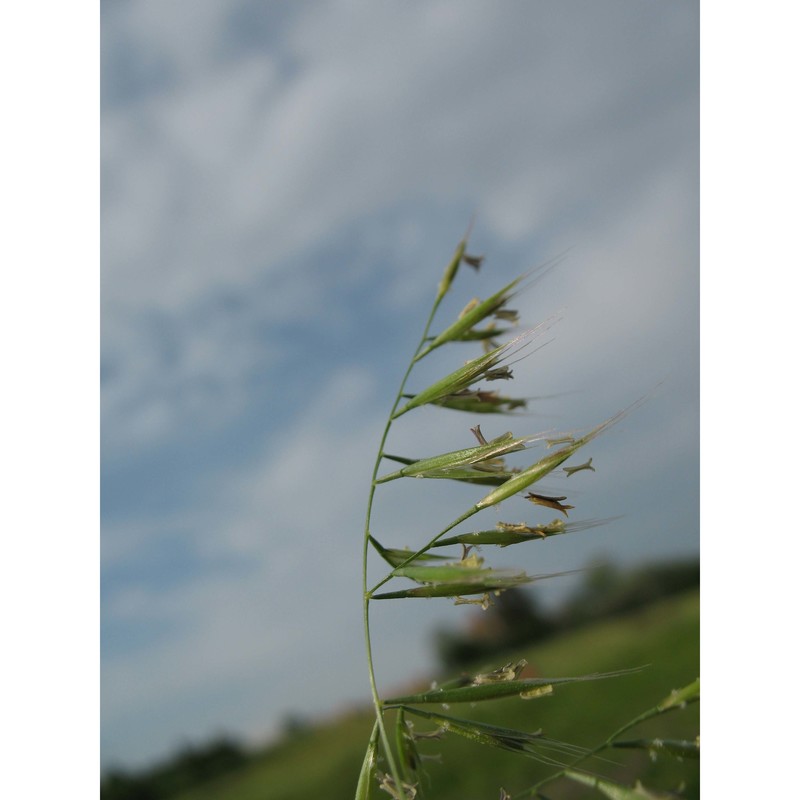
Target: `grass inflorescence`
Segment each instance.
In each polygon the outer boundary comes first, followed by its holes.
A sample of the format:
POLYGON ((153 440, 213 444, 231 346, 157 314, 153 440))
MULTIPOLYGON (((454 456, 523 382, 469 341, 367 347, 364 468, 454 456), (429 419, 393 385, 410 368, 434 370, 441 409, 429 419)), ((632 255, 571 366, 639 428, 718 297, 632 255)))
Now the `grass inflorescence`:
MULTIPOLYGON (((484 257, 469 255, 465 236, 446 267, 418 345, 401 380, 378 447, 368 496, 363 543, 363 617, 366 656, 375 716, 356 791, 356 800, 388 795, 398 800, 421 798, 424 792, 423 761, 416 744, 422 739, 453 735, 535 760, 556 770, 513 797, 541 797, 540 788, 558 779, 588 785, 609 797, 640 798, 661 796, 639 785, 623 786, 581 767, 591 758, 594 769, 602 751, 614 749, 615 755, 634 748, 694 758, 700 749, 696 742, 619 738, 636 724, 699 699, 699 681, 670 696, 652 710, 637 716, 593 749, 549 739, 542 731, 513 730, 447 714, 448 703, 493 701, 516 697, 526 701, 549 695, 560 684, 618 678, 631 669, 575 677, 521 678, 525 661, 514 662, 415 694, 382 699, 377 688, 370 630, 370 613, 373 601, 444 597, 457 604, 489 606, 497 594, 563 573, 533 576, 520 569, 486 564, 478 549, 483 546, 512 547, 589 528, 610 520, 573 521, 567 518, 574 508, 565 497, 540 494, 531 487, 558 470, 565 476, 595 471, 591 458, 580 464, 566 463, 643 401, 638 401, 580 435, 516 434, 509 432, 487 441, 477 424, 470 429, 478 444, 423 457, 387 453, 384 449, 393 423, 404 415, 427 406, 461 412, 514 416, 528 401, 494 389, 495 383, 513 380, 513 367, 527 348, 555 321, 553 317, 502 344, 498 339, 511 333, 519 315, 507 305, 517 294, 554 266, 553 262, 516 279, 482 301, 476 299, 438 333, 430 333, 441 304, 452 287, 462 263, 478 270, 484 257), (449 480, 478 485, 475 501, 455 514, 451 522, 416 550, 386 546, 371 526, 377 489, 405 478, 449 480), (454 534, 454 529, 482 511, 517 495, 563 516, 548 522, 498 522, 492 527, 454 534), (475 342, 484 351, 414 394, 405 388, 414 367, 434 351, 457 342, 475 342), (380 556, 387 569, 371 587, 367 567, 370 549, 380 556), (543 443, 547 452, 521 468, 507 463, 506 456, 522 457, 543 443), (430 730, 416 731, 410 718, 430 726, 430 730), (402 581, 402 587, 386 586, 396 580, 402 581), (454 548, 449 555, 439 552, 444 548, 454 548)), ((498 777, 499 797, 512 798, 504 787, 498 777)))

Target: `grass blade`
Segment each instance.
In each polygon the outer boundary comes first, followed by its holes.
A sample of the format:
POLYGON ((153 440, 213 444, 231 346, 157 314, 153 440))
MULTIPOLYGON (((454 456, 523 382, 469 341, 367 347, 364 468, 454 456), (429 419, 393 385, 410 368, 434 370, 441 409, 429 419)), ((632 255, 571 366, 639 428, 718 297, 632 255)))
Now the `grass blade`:
POLYGON ((573 683, 607 679, 637 672, 636 669, 601 673, 596 673, 574 677, 521 679, 477 684, 473 683, 463 686, 451 688, 439 688, 424 692, 393 698, 386 700, 387 705, 434 704, 466 702, 470 703, 507 697, 515 695, 523 696, 535 689, 551 686, 573 683))
POLYGON ((574 571, 570 571, 534 576, 528 575, 524 572, 516 573, 509 570, 485 570, 486 574, 482 578, 460 582, 452 582, 426 585, 414 588, 372 595, 372 599, 428 598, 437 597, 460 597, 502 591, 540 580, 570 574, 574 571))
POLYGON ((488 592, 498 592, 525 584, 534 579, 524 576, 517 579, 506 578, 501 580, 479 582, 441 584, 437 585, 429 585, 372 595, 372 599, 378 600, 391 599, 420 598, 428 598, 441 597, 458 598, 466 596, 484 594, 488 592))
POLYGON ((372 796, 372 790, 375 784, 375 770, 377 758, 377 747, 379 728, 376 720, 370 737, 362 766, 360 772, 355 795, 355 800, 369 800, 372 796))
POLYGON ((483 583, 487 580, 494 580, 510 578, 518 579, 528 577, 525 573, 508 569, 500 570, 475 566, 462 566, 461 562, 451 563, 445 565, 427 566, 421 566, 411 565, 395 570, 395 576, 409 578, 418 583, 430 584, 473 583, 483 583))
POLYGON ((550 537, 573 532, 577 532, 606 524, 620 517, 581 521, 579 522, 565 522, 560 519, 555 519, 549 523, 540 525, 527 525, 523 523, 498 523, 497 528, 493 529, 460 534, 437 541, 433 546, 437 548, 459 544, 468 546, 493 545, 504 547, 525 542, 538 541, 550 537))
MULTIPOLYGON (((395 567, 406 562, 409 557, 413 555, 415 551, 408 549, 399 549, 387 548, 381 545, 374 537, 370 536, 369 540, 378 553, 383 557, 385 561, 393 567, 395 567)), ((438 561, 451 561, 452 559, 448 556, 426 553, 422 553, 415 561, 423 562, 438 561)))
POLYGON ((464 467, 485 465, 486 469, 491 470, 497 464, 496 460, 507 454, 524 450, 528 442, 536 440, 539 436, 531 436, 516 438, 509 432, 485 444, 449 452, 435 456, 406 463, 401 469, 377 479, 376 484, 382 483, 402 477, 436 477, 440 478, 447 477, 452 473, 456 474, 464 467))

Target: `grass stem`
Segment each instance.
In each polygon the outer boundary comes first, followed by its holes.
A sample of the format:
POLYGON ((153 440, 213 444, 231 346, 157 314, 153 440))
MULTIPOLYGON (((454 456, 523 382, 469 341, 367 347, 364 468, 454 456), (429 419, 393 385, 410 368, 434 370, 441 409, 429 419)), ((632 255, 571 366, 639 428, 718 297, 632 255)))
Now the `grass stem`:
POLYGON ((378 471, 383 457, 385 444, 395 417, 395 413, 402 400, 405 387, 418 355, 425 345, 435 315, 443 297, 439 295, 434 303, 425 326, 423 334, 401 382, 381 438, 374 464, 367 504, 362 557, 363 616, 365 647, 372 696, 381 742, 398 794, 398 800, 407 800, 400 774, 391 749, 383 718, 383 706, 377 687, 372 653, 369 616, 369 608, 372 592, 367 590, 368 578, 368 561, 371 519, 378 471))

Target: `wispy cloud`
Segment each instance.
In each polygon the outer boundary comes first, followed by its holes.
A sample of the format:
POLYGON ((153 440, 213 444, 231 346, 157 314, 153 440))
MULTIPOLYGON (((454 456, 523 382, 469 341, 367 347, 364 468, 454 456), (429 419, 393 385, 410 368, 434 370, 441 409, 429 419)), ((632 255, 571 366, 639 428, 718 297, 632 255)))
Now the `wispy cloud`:
MULTIPOLYGON (((193 2, 104 3, 103 227, 104 665, 104 759, 139 760, 218 720, 255 731, 278 713, 278 687, 293 686, 292 664, 328 636, 331 676, 346 697, 358 692, 357 628, 341 621, 357 615, 357 552, 370 459, 400 366, 413 345, 419 310, 472 214, 476 214, 474 246, 488 254, 483 276, 464 278, 461 302, 570 247, 567 263, 518 301, 523 318, 534 323, 566 305, 555 339, 517 371, 517 394, 576 393, 535 405, 534 429, 594 424, 666 379, 675 402, 652 405, 651 437, 628 441, 615 469, 626 475, 667 432, 652 478, 664 481, 664 464, 696 456, 691 424, 697 387, 696 338, 697 200, 697 12, 683 4, 565 2, 492 6, 477 2, 306 2, 290 4, 193 2), (260 690, 264 705, 247 703, 260 690)), ((407 449, 427 453, 434 432, 453 442, 469 422, 425 412, 430 429, 408 427, 407 449)), ((414 486, 422 500, 408 501, 404 488, 389 496, 380 524, 386 537, 412 537, 392 517, 405 502, 429 509, 429 487, 414 486)), ((393 621, 417 643, 410 645, 422 664, 424 643, 401 618, 393 621)), ((661 552, 670 544, 640 537, 637 553, 661 552)))

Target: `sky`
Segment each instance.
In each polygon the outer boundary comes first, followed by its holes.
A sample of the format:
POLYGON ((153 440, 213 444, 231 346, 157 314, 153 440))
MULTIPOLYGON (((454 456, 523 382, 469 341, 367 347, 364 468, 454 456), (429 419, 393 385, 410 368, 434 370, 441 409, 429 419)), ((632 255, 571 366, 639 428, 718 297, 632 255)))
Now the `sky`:
MULTIPOLYGON (((288 715, 325 716, 369 698, 360 607, 360 553, 369 476, 383 423, 430 308, 441 273, 471 222, 469 251, 486 256, 479 273, 463 268, 440 314, 443 328, 473 296, 486 297, 526 270, 563 255, 558 266, 514 300, 523 329, 549 319, 553 323, 517 365, 508 391, 534 399, 526 416, 486 419, 426 408, 399 421, 389 448, 414 458, 469 446, 476 420, 487 435, 586 430, 646 395, 647 401, 586 450, 597 470, 547 481, 547 489, 569 494, 575 520, 621 516, 613 524, 531 545, 526 552, 482 552, 493 565, 515 564, 537 574, 586 567, 600 558, 628 564, 699 553, 699 29, 696 3, 620 0, 519 3, 311 1, 295 3, 107 0, 101 4, 101 85, 102 764, 135 768, 224 732, 257 744, 275 733, 288 715)), ((474 610, 441 600, 387 604, 374 612, 378 681, 386 689, 436 667, 430 639, 436 627, 463 625, 474 610)), ((388 546, 419 545, 478 498, 466 487, 407 480, 379 492, 373 531, 388 546)), ((411 378, 417 390, 478 352, 456 344, 411 378)), ((485 512, 488 523, 530 516, 530 505, 513 499, 485 512)), ((581 577, 542 582, 542 600, 556 603, 581 577)))

